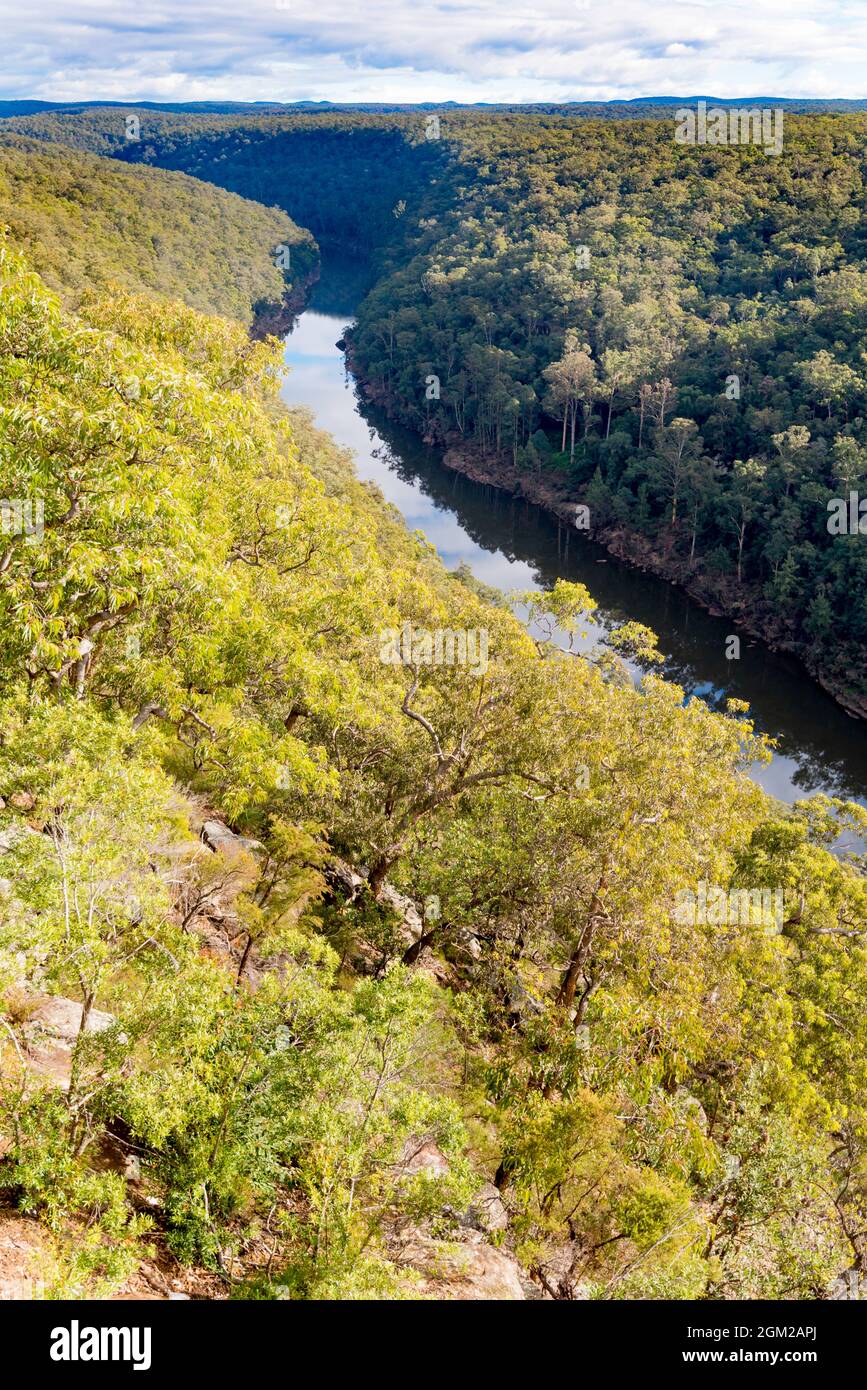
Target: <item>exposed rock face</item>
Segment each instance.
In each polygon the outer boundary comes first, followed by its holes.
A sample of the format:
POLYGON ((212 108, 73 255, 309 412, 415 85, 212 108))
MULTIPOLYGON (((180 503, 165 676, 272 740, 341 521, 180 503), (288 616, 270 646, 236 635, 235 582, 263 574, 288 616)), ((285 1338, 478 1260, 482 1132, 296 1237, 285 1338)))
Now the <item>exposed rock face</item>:
POLYGON ((491 1247, 478 1232, 468 1232, 461 1241, 446 1241, 415 1233, 404 1245, 397 1258, 402 1265, 417 1270, 421 1276, 420 1292, 428 1298, 463 1301, 526 1301, 523 1272, 514 1257, 506 1251, 491 1247))
POLYGON ((482 954, 482 946, 478 939, 469 931, 465 928, 459 928, 455 934, 455 940, 459 949, 468 955, 474 961, 480 961, 482 954))
MULTIPOLYGON (((380 888, 378 897, 380 902, 388 906, 401 919, 400 934, 407 946, 414 944, 424 932, 424 921, 418 909, 412 900, 399 892, 386 882, 380 888)), ((367 880, 343 860, 333 856, 329 861, 325 871, 326 878, 343 890, 349 899, 353 900, 361 889, 366 886, 367 880)))
POLYGON ((675 1094, 682 1104, 685 1110, 695 1122, 703 1133, 707 1134, 709 1126, 707 1115, 699 1100, 689 1092, 685 1086, 679 1086, 675 1094))
POLYGON ((414 944, 422 934, 424 927, 423 919, 412 900, 400 893, 388 884, 384 884, 380 890, 379 897, 380 901, 386 903, 401 919, 400 934, 407 946, 414 944))
MULTIPOLYGON (((56 996, 32 996, 26 1022, 19 1029, 22 1046, 22 1056, 28 1070, 63 1089, 68 1089, 73 1048, 81 1025, 82 1006, 75 1001, 56 996)), ((88 1034, 101 1033, 116 1022, 112 1014, 93 1008, 88 1018, 85 1030, 88 1034)))
POLYGON ((490 1233, 505 1230, 509 1224, 509 1216, 496 1187, 490 1183, 486 1183, 472 1199, 468 1208, 459 1218, 462 1224, 480 1231, 490 1233))
MULTIPOLYGON (((412 1227, 399 1234, 391 1254, 397 1264, 417 1271, 421 1276, 420 1292, 427 1298, 466 1301, 526 1300, 543 1297, 510 1251, 488 1244, 487 1235, 505 1230, 509 1223, 508 1213, 496 1188, 487 1182, 476 1193, 465 1212, 459 1214, 450 1208, 443 1209, 463 1228, 453 1240, 438 1239, 422 1228, 412 1227)), ((444 1177, 449 1171, 449 1161, 440 1148, 431 1140, 417 1139, 406 1144, 400 1170, 408 1176, 423 1174, 433 1179, 444 1177)))
POLYGON ((445 1176, 449 1170, 449 1161, 437 1145, 430 1141, 413 1142, 406 1147, 402 1164, 402 1171, 409 1175, 424 1173, 432 1177, 445 1176))
MULTIPOLYGON (((398 953, 403 948, 408 950, 417 944, 424 934, 428 925, 415 902, 388 883, 380 885, 377 899, 380 906, 393 913, 398 920, 394 925, 398 953)), ((332 856, 325 867, 324 876, 338 898, 351 904, 368 892, 368 880, 350 865, 336 856, 332 856)), ((367 942, 356 940, 350 948, 350 958, 354 967, 362 973, 381 969, 383 962, 381 951, 367 942)), ((430 961, 426 959, 425 965, 430 968, 430 961)))
POLYGON ((520 1018, 541 1014, 543 1010, 543 1004, 531 994, 520 980, 516 978, 510 983, 509 994, 509 1013, 520 1018))
POLYGON ((590 1287, 576 1278, 576 1271, 582 1267, 586 1252, 580 1243, 567 1242, 559 1244, 552 1244, 539 1259, 535 1269, 548 1297, 573 1301, 587 1301, 590 1297, 590 1287))
MULTIPOLYGON (((40 1031, 69 1045, 73 1045, 80 1029, 83 1009, 81 1004, 65 998, 54 996, 42 996, 31 1010, 29 1016, 29 1025, 37 1024, 40 1031)), ((99 1033, 112 1026, 116 1019, 109 1012, 92 1009, 87 1021, 85 1033, 99 1033)))
POLYGON ((356 872, 344 861, 336 856, 331 856, 325 868, 325 879, 339 885, 347 894, 350 899, 354 898, 366 880, 356 872))

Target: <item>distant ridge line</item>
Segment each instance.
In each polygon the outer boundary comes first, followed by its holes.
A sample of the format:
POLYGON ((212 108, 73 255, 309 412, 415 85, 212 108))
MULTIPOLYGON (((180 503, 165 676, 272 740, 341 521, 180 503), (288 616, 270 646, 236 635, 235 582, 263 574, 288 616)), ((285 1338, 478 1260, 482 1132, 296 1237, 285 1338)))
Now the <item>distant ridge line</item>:
POLYGON ((77 113, 96 108, 142 109, 182 114, 275 114, 332 110, 378 112, 465 110, 537 112, 541 114, 592 114, 599 111, 622 110, 631 114, 695 104, 700 101, 723 107, 778 106, 797 112, 833 113, 867 110, 867 97, 830 99, 767 96, 721 97, 706 95, 673 96, 659 95, 625 99, 621 98, 596 101, 577 100, 562 102, 488 102, 462 103, 453 101, 404 103, 364 102, 339 102, 305 99, 293 102, 253 101, 219 101, 173 102, 104 100, 57 102, 38 99, 0 99, 0 119, 51 112, 77 113))

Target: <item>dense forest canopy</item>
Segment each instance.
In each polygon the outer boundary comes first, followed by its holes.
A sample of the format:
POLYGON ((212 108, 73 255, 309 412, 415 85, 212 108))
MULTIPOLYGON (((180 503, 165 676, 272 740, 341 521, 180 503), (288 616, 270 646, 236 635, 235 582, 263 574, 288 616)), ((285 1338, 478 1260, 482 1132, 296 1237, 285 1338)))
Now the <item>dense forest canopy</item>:
POLYGON ((290 281, 304 281, 315 269, 319 257, 313 238, 276 207, 264 207, 182 175, 143 168, 122 169, 89 155, 11 134, 0 127, 0 224, 5 224, 48 284, 71 300, 83 292, 112 283, 177 297, 200 310, 224 314, 248 324, 265 304, 280 305, 290 281), (285 269, 274 249, 286 246, 285 269))
MULTIPOLYGON (((749 780, 748 767, 767 753, 741 705, 719 714, 652 673, 636 689, 614 651, 575 657, 550 636, 579 626, 594 600, 579 584, 528 596, 534 635, 465 573, 450 574, 305 414, 279 405, 280 344, 252 341, 244 324, 196 310, 161 287, 112 283, 112 228, 97 243, 64 206, 72 161, 34 153, 28 196, 46 228, 28 242, 38 261, 56 216, 74 266, 94 257, 93 281, 65 304, 29 264, 20 229, 0 251, 0 465, 6 497, 27 504, 27 526, 4 525, 0 555, 0 1197, 46 1231, 49 1293, 81 1295, 120 1287, 153 1248, 238 1298, 450 1297, 471 1264, 497 1270, 514 1298, 823 1298, 844 1270, 867 1271, 867 890, 861 861, 829 852, 840 828, 867 832, 867 812, 823 797, 782 809, 749 780), (432 660, 435 645, 464 635, 480 660, 432 660), (56 1043, 58 1017, 74 1020, 66 1051, 56 1043)), ((587 361, 671 339, 671 381, 681 344, 764 363, 761 331, 720 344, 699 309, 729 271, 713 257, 715 223, 730 225, 738 277, 768 270, 752 243, 751 175, 726 165, 712 203, 691 222, 685 204, 707 185, 659 172, 672 244, 659 263, 646 254, 649 215, 606 212, 624 134, 588 124, 556 181, 546 156, 571 131, 530 121, 520 161, 498 121, 468 126, 450 157, 465 171, 444 185, 435 150, 426 169, 419 216, 381 250, 384 279, 363 308, 355 348, 399 389, 416 340, 455 358, 442 418, 465 398, 464 432, 488 445, 505 420, 489 371, 520 372, 528 424, 534 380, 561 360, 571 323, 590 335, 587 361), (592 277, 559 270, 558 218, 595 248, 592 277), (596 267, 608 257, 634 277, 626 295, 596 267), (594 201, 575 206, 591 165, 594 201)), ((572 469, 620 457, 610 442, 636 426, 627 385, 588 404, 572 469)), ((84 161, 95 185, 117 179, 117 209, 138 195, 154 225, 175 215, 161 175, 84 161)), ((848 126, 834 122, 805 138, 804 198, 848 126)), ((632 125, 631 198, 650 197, 647 129, 632 125)), ((649 470, 683 429, 666 409, 637 458, 649 470)), ((613 645, 654 667, 654 635, 631 622, 613 645)), ((839 160, 838 225, 854 186, 853 157, 839 160)), ((804 450, 793 451, 789 495, 801 506, 804 450)), ((678 373, 679 413, 701 393, 678 373)), ((840 270, 797 279, 804 297, 840 270)), ((775 325, 796 309, 783 283, 775 325)), ((0 151, 22 182, 18 145, 0 151)), ((249 223, 253 259, 265 213, 249 223)), ((844 432, 834 399, 824 421, 844 432)), ((528 451, 526 423, 509 446, 528 451)))
POLYGON ((597 534, 643 537, 664 572, 686 584, 703 600, 743 618, 779 646, 798 651, 824 683, 855 709, 867 708, 867 566, 858 510, 867 472, 867 372, 865 368, 865 115, 786 115, 782 154, 769 154, 759 144, 690 146, 675 142, 672 108, 657 107, 652 119, 597 120, 565 114, 447 111, 439 117, 434 140, 424 112, 385 114, 333 111, 262 117, 143 112, 140 141, 125 140, 122 109, 43 114, 7 124, 132 160, 160 163, 285 208, 320 239, 375 253, 377 284, 360 308, 352 342, 353 364, 395 416, 435 439, 511 468, 510 479, 533 494, 585 501, 597 534))
POLYGON ((138 138, 127 138, 129 112, 123 108, 93 108, 83 111, 9 120, 4 127, 133 163, 154 163, 186 173, 267 204, 290 208, 292 216, 319 239, 339 244, 346 252, 368 255, 399 232, 394 212, 401 199, 412 199, 409 221, 418 217, 417 199, 446 160, 445 148, 424 138, 425 118, 420 112, 385 117, 370 113, 309 112, 290 116, 241 116, 199 115, 137 109, 138 138))

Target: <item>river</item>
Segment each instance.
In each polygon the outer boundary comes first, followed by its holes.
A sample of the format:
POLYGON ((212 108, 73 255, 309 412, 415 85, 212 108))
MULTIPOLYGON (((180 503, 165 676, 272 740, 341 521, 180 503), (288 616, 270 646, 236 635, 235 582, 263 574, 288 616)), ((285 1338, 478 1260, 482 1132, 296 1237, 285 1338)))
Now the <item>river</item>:
POLYGON ((287 403, 310 407, 318 424, 354 452, 358 476, 376 483, 386 498, 398 508, 410 529, 419 529, 432 541, 449 570, 465 563, 480 580, 504 591, 548 588, 558 576, 585 584, 599 605, 594 622, 586 624, 588 648, 604 639, 610 627, 631 618, 656 631, 665 662, 662 672, 683 687, 689 698, 699 697, 718 708, 731 696, 748 702, 757 727, 778 740, 772 763, 755 769, 756 779, 773 795, 787 802, 819 791, 867 803, 867 745, 863 725, 844 712, 807 674, 798 662, 742 635, 740 659, 726 659, 726 637, 735 630, 730 620, 712 617, 674 586, 618 562, 580 532, 567 530, 541 509, 463 477, 444 467, 440 453, 363 401, 336 345, 353 316, 353 277, 332 273, 326 263, 309 305, 286 340, 285 361, 291 370, 282 392, 287 403))

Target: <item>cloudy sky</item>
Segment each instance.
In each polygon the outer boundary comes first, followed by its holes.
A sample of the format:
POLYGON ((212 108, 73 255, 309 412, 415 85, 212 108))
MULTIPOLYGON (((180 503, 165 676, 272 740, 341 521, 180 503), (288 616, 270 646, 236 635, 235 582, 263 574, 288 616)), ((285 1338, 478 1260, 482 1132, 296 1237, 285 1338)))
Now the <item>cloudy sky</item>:
POLYGON ((867 5, 864 0, 123 0, 0 0, 0 96, 6 98, 156 100, 233 100, 524 101, 627 98, 649 94, 668 95, 863 97, 867 92, 867 5))

